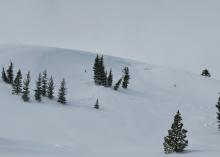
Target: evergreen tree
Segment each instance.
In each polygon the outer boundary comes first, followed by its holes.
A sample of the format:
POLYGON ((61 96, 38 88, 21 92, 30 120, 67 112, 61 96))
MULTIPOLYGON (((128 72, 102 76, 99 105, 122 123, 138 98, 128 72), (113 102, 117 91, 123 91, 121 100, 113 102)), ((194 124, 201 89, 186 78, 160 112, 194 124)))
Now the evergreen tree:
POLYGON ((8 83, 11 84, 12 84, 14 80, 12 79, 14 79, 13 70, 13 64, 14 63, 10 62, 10 65, 8 69, 7 68, 7 73, 8 83))
POLYGON ((122 87, 126 89, 128 86, 130 78, 129 72, 129 68, 127 67, 126 66, 123 70, 124 75, 122 85, 122 87))
POLYGON ((220 129, 220 96, 219 99, 216 105, 216 106, 218 110, 217 114, 217 118, 219 123, 219 131, 220 129))
POLYGON ((209 71, 207 70, 209 69, 204 69, 202 72, 201 76, 202 74, 202 76, 211 77, 211 75, 209 71))
POLYGON ((216 105, 216 106, 218 110, 217 114, 217 118, 220 122, 220 96, 219 99, 216 105))
POLYGON ((48 85, 47 80, 48 79, 47 76, 47 70, 44 70, 42 78, 42 96, 46 96, 47 92, 48 85))
POLYGON ((93 68, 94 74, 94 81, 96 85, 108 86, 107 85, 107 75, 105 71, 104 61, 103 54, 100 58, 97 54, 93 68))
POLYGON ((36 89, 34 90, 35 92, 35 100, 39 101, 40 102, 41 102, 42 90, 42 86, 41 88, 42 84, 42 79, 41 72, 38 77, 38 80, 36 82, 36 89))
POLYGON ((168 137, 167 135, 164 139, 164 143, 163 144, 165 153, 168 154, 174 152, 182 152, 187 145, 188 147, 188 140, 186 140, 186 136, 187 130, 183 129, 183 124, 181 122, 182 118, 180 112, 178 111, 176 115, 174 117, 174 121, 172 125, 170 130, 168 130, 168 137))
POLYGON ((100 83, 99 71, 100 67, 99 68, 100 64, 100 59, 98 55, 97 55, 95 59, 95 62, 93 67, 94 77, 94 81, 96 85, 99 85, 100 83))
POLYGON ((108 75, 107 71, 105 71, 104 76, 103 85, 104 87, 108 87, 108 75))
POLYGON ((15 80, 13 81, 12 88, 12 94, 16 94, 17 95, 22 92, 22 74, 20 69, 19 69, 16 76, 15 80))
POLYGON ((107 86, 110 87, 112 86, 113 78, 112 70, 110 68, 109 76, 108 74, 107 81, 107 86))
POLYGON ((53 99, 54 97, 54 87, 55 89, 54 84, 53 77, 51 76, 48 83, 47 95, 49 99, 53 99))
POLYGON ((117 83, 115 84, 114 89, 115 90, 117 91, 119 88, 121 84, 122 80, 122 79, 123 78, 119 79, 117 83))
POLYGON ((7 83, 8 83, 8 79, 6 75, 4 67, 2 69, 2 80, 7 83))
POLYGON ((60 86, 58 97, 58 102, 62 104, 66 104, 66 93, 67 89, 66 88, 66 84, 65 79, 63 79, 60 86))
POLYGON ((94 107, 95 109, 99 109, 99 100, 97 99, 95 104, 94 107))
POLYGON ((23 82, 23 86, 22 97, 23 101, 28 102, 30 99, 29 94, 30 96, 29 85, 31 80, 30 76, 30 72, 28 72, 28 75, 27 73, 26 77, 23 82))
POLYGON ((99 67, 100 67, 99 73, 100 77, 100 84, 104 86, 106 86, 106 82, 107 78, 106 76, 104 63, 104 59, 103 54, 100 59, 99 67))

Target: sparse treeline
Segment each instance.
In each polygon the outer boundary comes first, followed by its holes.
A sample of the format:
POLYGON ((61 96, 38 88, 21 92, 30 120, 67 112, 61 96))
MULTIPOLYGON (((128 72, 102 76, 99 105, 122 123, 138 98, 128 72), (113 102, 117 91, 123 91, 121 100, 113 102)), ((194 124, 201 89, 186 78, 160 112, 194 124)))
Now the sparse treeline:
MULTIPOLYGON (((104 59, 103 55, 101 56, 97 55, 95 59, 94 65, 93 67, 94 77, 94 82, 96 85, 100 85, 106 87, 112 87, 113 81, 113 73, 111 68, 108 74, 104 64, 104 59)), ((123 75, 116 84, 115 84, 113 89, 116 90, 118 90, 122 82, 122 86, 125 90, 128 86, 130 78, 129 69, 128 67, 124 67, 123 71, 123 75)))
MULTIPOLYGON (((22 78, 22 73, 20 69, 18 71, 14 79, 13 69, 14 67, 12 62, 10 62, 10 65, 6 72, 4 66, 2 69, 2 80, 6 83, 11 85, 12 87, 12 94, 19 95, 20 95, 23 101, 25 102, 29 102, 30 100, 30 84, 31 80, 30 71, 29 71, 23 81, 22 78)), ((55 89, 53 77, 51 76, 49 80, 48 81, 47 70, 44 70, 42 76, 41 72, 38 76, 36 83, 36 88, 34 91, 34 97, 36 101, 41 102, 42 98, 43 97, 47 97, 50 99, 54 99, 54 89, 55 89)), ((58 95, 57 103, 58 102, 62 104, 66 104, 66 83, 64 78, 61 83, 58 95)))

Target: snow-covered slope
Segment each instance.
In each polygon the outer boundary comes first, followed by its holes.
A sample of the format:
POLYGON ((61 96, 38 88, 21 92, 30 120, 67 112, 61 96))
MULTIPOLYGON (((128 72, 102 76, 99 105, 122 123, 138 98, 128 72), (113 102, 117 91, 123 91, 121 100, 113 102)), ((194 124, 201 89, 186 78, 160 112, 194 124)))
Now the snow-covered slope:
MULTIPOLYGON (((34 90, 35 83, 38 73, 47 68, 48 73, 54 76, 56 85, 56 95, 59 83, 63 77, 66 78, 68 91, 67 99, 69 104, 65 106, 59 104, 54 101, 43 99, 42 103, 36 103, 33 98, 33 90, 31 103, 24 103, 19 96, 11 95, 11 87, 0 80, 0 156, 9 157, 25 157, 56 157, 76 156, 81 157, 144 157, 148 156, 157 157, 164 157, 162 142, 171 124, 175 112, 179 109, 182 114, 184 126, 188 131, 189 146, 181 156, 199 157, 208 155, 214 157, 219 155, 220 151, 219 144, 219 140, 220 133, 217 128, 215 104, 217 100, 220 87, 220 81, 210 78, 206 78, 189 73, 159 67, 124 59, 107 56, 104 56, 106 66, 108 69, 112 68, 114 75, 114 82, 120 78, 122 68, 127 65, 130 69, 131 77, 129 88, 126 90, 121 89, 117 92, 107 88, 95 86, 92 79, 93 75, 92 68, 94 60, 96 54, 65 49, 43 47, 23 46, 0 46, 0 64, 4 66, 8 66, 10 60, 14 62, 16 72, 20 68, 24 75, 30 69, 32 78, 31 85, 34 90), (94 110, 93 106, 97 98, 99 98, 101 110, 94 110)), ((177 156, 175 153, 169 156, 177 156)))

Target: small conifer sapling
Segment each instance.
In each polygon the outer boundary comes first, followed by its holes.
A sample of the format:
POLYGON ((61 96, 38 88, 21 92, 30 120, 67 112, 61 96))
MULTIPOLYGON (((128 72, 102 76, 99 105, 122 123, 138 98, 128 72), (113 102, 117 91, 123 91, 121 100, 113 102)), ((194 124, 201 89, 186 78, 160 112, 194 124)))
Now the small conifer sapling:
POLYGON ((97 99, 95 104, 94 107, 95 109, 99 109, 99 100, 97 99))
POLYGON ((122 79, 123 78, 119 79, 117 83, 115 84, 114 89, 115 90, 117 91, 119 88, 121 84, 122 80, 122 79))

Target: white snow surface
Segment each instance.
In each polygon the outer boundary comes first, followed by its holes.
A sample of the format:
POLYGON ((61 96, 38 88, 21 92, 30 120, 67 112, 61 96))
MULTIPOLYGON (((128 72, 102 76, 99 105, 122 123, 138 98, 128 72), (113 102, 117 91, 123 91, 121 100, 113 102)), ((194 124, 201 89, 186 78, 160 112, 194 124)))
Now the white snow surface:
MULTIPOLYGON (((10 86, 0 81, 0 156, 9 157, 109 157, 162 157, 166 156, 163 151, 163 139, 171 125, 175 113, 179 109, 183 118, 184 128, 188 130, 188 134, 189 145, 184 153, 178 155, 184 157, 204 157, 208 156, 217 157, 220 153, 220 134, 216 117, 216 111, 215 104, 217 100, 220 87, 220 81, 210 78, 206 78, 199 75, 151 65, 130 60, 108 56, 104 56, 105 64, 108 70, 112 68, 114 76, 114 84, 121 76, 123 67, 128 66, 131 73, 131 81, 127 90, 121 89, 118 91, 94 85, 92 68, 96 54, 74 50, 47 47, 33 46, 22 46, 0 45, 0 64, 6 68, 12 60, 15 66, 14 73, 20 68, 24 76, 29 69, 31 72, 31 103, 24 103, 19 96, 12 95, 10 86), (33 92, 38 73, 45 69, 55 78, 56 90, 56 96, 60 81, 63 77, 66 79, 68 92, 67 97, 68 105, 57 104, 56 100, 51 101, 44 97, 42 103, 37 103, 34 99, 33 92), (99 99, 101 109, 96 111, 93 107, 97 98, 99 99)), ((176 152, 168 156, 177 156, 176 152)))

